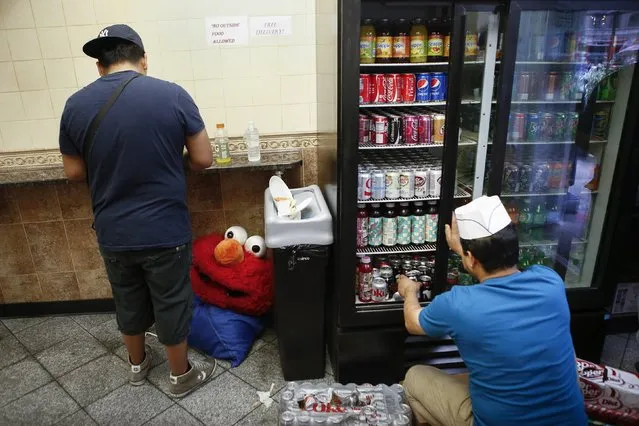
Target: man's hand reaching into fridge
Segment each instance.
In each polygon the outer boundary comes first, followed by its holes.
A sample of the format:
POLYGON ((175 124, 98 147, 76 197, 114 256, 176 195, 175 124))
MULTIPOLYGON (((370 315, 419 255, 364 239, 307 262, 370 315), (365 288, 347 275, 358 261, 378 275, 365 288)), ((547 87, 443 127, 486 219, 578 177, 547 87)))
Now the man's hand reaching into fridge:
POLYGON ((422 308, 419 303, 417 295, 420 288, 420 283, 414 281, 409 279, 404 275, 400 275, 398 282, 398 292, 404 299, 404 308, 405 326, 408 332, 415 335, 426 335, 419 323, 419 315, 422 308))
POLYGON ((455 253, 461 256, 463 251, 462 247, 456 218, 454 214, 453 215, 451 225, 445 224, 445 232, 447 243, 450 249, 455 253))

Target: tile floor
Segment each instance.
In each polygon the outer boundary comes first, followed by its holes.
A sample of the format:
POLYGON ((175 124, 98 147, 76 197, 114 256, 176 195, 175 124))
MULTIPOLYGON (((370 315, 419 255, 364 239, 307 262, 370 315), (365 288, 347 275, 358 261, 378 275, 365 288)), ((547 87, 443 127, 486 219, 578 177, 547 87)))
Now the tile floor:
MULTIPOLYGON (((177 400, 168 396, 168 364, 161 346, 153 337, 146 338, 153 348, 153 366, 146 385, 137 387, 131 386, 126 382, 127 354, 119 335, 114 317, 110 314, 13 319, 5 319, 0 322, 0 425, 89 425, 98 424, 137 425, 277 425, 277 401, 268 408, 259 402, 257 391, 267 391, 274 384, 272 400, 279 401, 279 391, 286 385, 280 369, 277 337, 272 329, 267 329, 255 343, 248 358, 238 368, 231 368, 228 362, 219 362, 213 379, 201 388, 183 399, 177 400)), ((329 383, 333 381, 332 371, 327 361, 326 376, 320 381, 329 383)), ((202 354, 192 351, 192 358, 202 358, 202 354)))
POLYGON ((602 353, 601 362, 609 366, 632 372, 637 372, 635 369, 635 363, 639 361, 639 344, 635 332, 630 333, 614 334, 606 336, 603 352, 602 353))

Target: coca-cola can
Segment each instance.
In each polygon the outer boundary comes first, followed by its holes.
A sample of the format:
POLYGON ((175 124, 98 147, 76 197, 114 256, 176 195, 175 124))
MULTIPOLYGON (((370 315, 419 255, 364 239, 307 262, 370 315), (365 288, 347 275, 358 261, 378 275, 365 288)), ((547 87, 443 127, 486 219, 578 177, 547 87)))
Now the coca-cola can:
POLYGON ((359 83, 359 104, 371 104, 371 99, 372 91, 371 84, 372 82, 370 74, 360 74, 359 83))
POLYGON ((403 118, 403 131, 404 143, 411 145, 419 143, 419 119, 417 115, 405 115, 403 118))
POLYGON ((401 83, 402 81, 401 90, 401 97, 403 103, 414 103, 416 99, 416 77, 414 73, 401 74, 401 83))
POLYGON ((391 199, 398 199, 400 196, 400 173, 393 171, 387 171, 385 175, 385 186, 386 198, 391 199))
POLYGON ((377 200, 381 200, 385 198, 385 172, 380 170, 376 170, 372 172, 372 199, 377 200))
POLYGON ((406 199, 413 198, 415 195, 415 175, 414 171, 410 170, 405 170, 400 172, 400 197, 406 199))
POLYGON ((372 196, 372 177, 370 172, 366 171, 360 171, 358 175, 358 200, 370 200, 372 196))
POLYGON ((420 144, 429 144, 433 143, 432 136, 433 138, 433 119, 431 115, 426 114, 418 115, 418 139, 420 144))
POLYGON ((403 121, 402 117, 400 115, 390 114, 385 114, 388 119, 388 144, 393 145, 398 145, 402 143, 403 121))
POLYGON ((429 185, 429 196, 434 197, 439 197, 441 192, 441 170, 431 170, 430 174, 429 185))
POLYGON ((388 127, 389 121, 387 117, 379 115, 372 116, 372 126, 374 129, 374 138, 372 142, 377 145, 388 145, 388 127))
POLYGON ((401 74, 390 73, 392 74, 386 74, 386 103, 398 103, 402 102, 401 78, 401 74))
POLYGON ((414 180, 414 196, 421 198, 428 197, 430 189, 430 184, 429 180, 430 174, 428 170, 416 170, 414 180))
POLYGON ((370 89, 371 89, 370 103, 380 104, 386 103, 386 79, 384 74, 372 74, 371 79, 370 89))
POLYGON ((359 126, 358 141, 360 145, 368 144, 371 142, 370 137, 371 118, 365 115, 361 114, 359 116, 359 126))

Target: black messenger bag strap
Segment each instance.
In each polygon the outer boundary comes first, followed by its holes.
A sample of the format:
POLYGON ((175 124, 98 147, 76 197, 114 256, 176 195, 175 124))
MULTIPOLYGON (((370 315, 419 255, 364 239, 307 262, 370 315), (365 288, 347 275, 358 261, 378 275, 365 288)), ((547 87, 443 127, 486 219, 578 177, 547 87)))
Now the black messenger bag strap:
POLYGON ((95 136, 100 125, 103 120, 121 94, 127 85, 134 79, 140 76, 142 74, 135 73, 135 74, 121 83, 111 95, 107 102, 103 105, 96 116, 94 117, 89 126, 83 142, 83 148, 82 152, 85 163, 87 184, 89 181, 89 160, 92 149, 95 136))

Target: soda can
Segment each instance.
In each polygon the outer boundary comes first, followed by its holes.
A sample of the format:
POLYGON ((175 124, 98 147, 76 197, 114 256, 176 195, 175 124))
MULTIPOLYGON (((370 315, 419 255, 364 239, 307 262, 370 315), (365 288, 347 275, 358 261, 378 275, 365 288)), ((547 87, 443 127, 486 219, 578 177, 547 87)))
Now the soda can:
POLYGON ((406 103, 414 103, 416 100, 416 75, 411 73, 401 74, 401 102, 406 103))
POLYGON ((577 37, 575 32, 566 32, 564 35, 564 43, 563 47, 564 51, 564 60, 569 61, 574 57, 577 47, 577 37))
POLYGON ((539 140, 539 131, 540 121, 539 114, 535 112, 531 112, 527 114, 526 125, 526 137, 525 137, 528 142, 534 142, 539 140))
POLYGON ((385 175, 385 194, 387 199, 396 199, 400 198, 400 173, 393 171, 387 171, 385 175))
POLYGON ((523 101, 526 101, 533 97, 530 96, 531 82, 531 77, 529 72, 519 72, 518 79, 516 87, 517 93, 516 99, 523 101))
POLYGON ((515 113, 513 116, 512 130, 510 139, 514 142, 518 142, 523 141, 526 133, 526 126, 525 117, 526 117, 524 113, 515 113))
POLYGON ((431 73, 430 82, 430 101, 445 101, 447 93, 447 74, 443 72, 437 72, 435 73, 431 73))
POLYGON ((559 100, 569 100, 571 97, 571 93, 574 77, 574 73, 570 72, 564 72, 561 76, 561 80, 559 86, 559 100))
POLYGON ((445 114, 434 114, 433 119, 433 143, 438 144, 444 144, 445 122, 445 114))
POLYGON ((441 170, 434 169, 436 170, 431 170, 430 174, 429 185, 429 196, 434 197, 439 197, 441 192, 441 170))
POLYGON ((430 177, 430 172, 427 170, 416 170, 414 180, 414 196, 416 197, 423 198, 428 197, 429 193, 430 177))
POLYGON ((546 101, 551 101, 556 99, 556 93, 558 89, 559 83, 559 76, 557 72, 549 72, 546 77, 545 93, 544 97, 546 101))
POLYGON ((364 171, 360 171, 358 175, 358 200, 370 200, 372 196, 372 177, 370 172, 364 171))
POLYGON ((385 74, 386 82, 385 86, 386 90, 386 103, 398 103, 402 102, 401 83, 401 75, 393 73, 391 74, 385 74))
POLYGON ((379 104, 386 103, 386 79, 384 74, 373 74, 371 77, 371 92, 370 103, 379 104))
POLYGON ((541 116, 540 121, 539 134, 539 138, 544 141, 551 141, 553 137, 554 129, 553 131, 554 125, 554 115, 551 113, 543 113, 541 116))
POLYGON ((405 170, 400 173, 400 198, 404 198, 406 199, 413 198, 415 195, 414 188, 415 190, 415 175, 414 171, 410 170, 405 170))
POLYGON ((531 166, 526 164, 522 164, 518 166, 519 168, 519 183, 518 192, 523 193, 527 193, 532 192, 532 176, 533 170, 531 166))
POLYGON ((545 57, 546 39, 544 34, 533 35, 532 44, 531 61, 543 61, 545 57))
POLYGON ((379 115, 372 116, 372 126, 374 129, 374 138, 373 143, 377 145, 387 145, 388 141, 389 121, 387 117, 379 115))
POLYGON ((428 114, 420 114, 418 117, 418 143, 423 144, 429 144, 433 143, 432 139, 433 135, 433 117, 428 114))
POLYGON ((518 192, 519 188, 519 168, 515 164, 509 163, 504 164, 503 181, 503 191, 507 193, 514 193, 518 192))
POLYGON ((361 114, 359 116, 359 128, 358 139, 359 145, 363 145, 368 144, 371 142, 370 138, 370 134, 371 118, 365 115, 361 114))
POLYGON ((367 104, 371 103, 372 90, 371 85, 371 74, 360 74, 359 81, 359 101, 360 105, 367 104))
POLYGON ((402 136, 403 126, 403 120, 400 115, 390 114, 384 114, 388 119, 388 144, 393 145, 398 145, 402 143, 403 135, 402 136))
POLYGON ((387 298, 387 284, 385 280, 381 276, 373 278, 372 283, 372 291, 371 298, 373 302, 384 302, 387 298))
POLYGON ((385 198, 385 173, 380 170, 374 170, 372 173, 372 191, 371 198, 375 200, 381 200, 385 198))
POLYGON ((528 94, 529 94, 528 100, 531 100, 543 98, 543 93, 541 93, 543 90, 543 81, 540 81, 540 72, 536 71, 530 71, 528 73, 530 77, 529 90, 528 94))
POLYGON ((603 140, 607 139, 609 120, 608 115, 606 111, 599 111, 594 114, 593 119, 592 136, 599 139, 603 140))
POLYGON ((431 73, 417 73, 416 76, 416 97, 415 101, 419 103, 429 102, 431 99, 430 83, 431 77, 431 73))
POLYGON ((550 61, 558 61, 562 59, 564 48, 563 49, 564 38, 564 34, 560 32, 553 32, 548 35, 548 40, 546 46, 546 59, 550 61))
POLYGON ((579 113, 575 112, 567 113, 567 118, 564 136, 564 141, 576 141, 576 135, 578 126, 579 118, 579 113))
POLYGON ((553 140, 558 141, 563 141, 564 136, 565 137, 567 125, 567 114, 560 112, 555 114, 555 122, 553 128, 553 140))
POLYGON ((413 145, 419 143, 419 117, 416 115, 403 115, 403 136, 405 144, 413 145))
POLYGON ((531 179, 532 192, 543 192, 546 190, 550 176, 550 168, 547 163, 537 163, 533 165, 532 180, 531 179))

